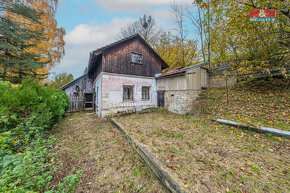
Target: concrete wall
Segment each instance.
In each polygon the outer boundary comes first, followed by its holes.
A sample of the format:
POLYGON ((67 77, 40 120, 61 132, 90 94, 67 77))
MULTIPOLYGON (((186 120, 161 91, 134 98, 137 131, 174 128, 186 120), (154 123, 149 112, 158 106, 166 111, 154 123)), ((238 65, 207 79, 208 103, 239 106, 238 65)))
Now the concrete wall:
POLYGON ((189 90, 185 91, 178 90, 174 91, 165 91, 164 97, 165 101, 165 108, 172 112, 180 114, 185 114, 191 111, 191 107, 193 103, 196 99, 201 91, 199 90, 189 90))
POLYGON ((101 81, 100 92, 101 104, 98 105, 100 110, 98 115, 102 117, 120 112, 136 111, 140 111, 143 109, 157 106, 157 98, 156 85, 156 81, 154 77, 146 77, 130 75, 125 75, 109 73, 101 73, 98 79, 95 84, 95 89, 101 81), (123 86, 133 86, 133 101, 123 101, 123 86), (142 86, 150 87, 149 100, 142 100, 142 86))

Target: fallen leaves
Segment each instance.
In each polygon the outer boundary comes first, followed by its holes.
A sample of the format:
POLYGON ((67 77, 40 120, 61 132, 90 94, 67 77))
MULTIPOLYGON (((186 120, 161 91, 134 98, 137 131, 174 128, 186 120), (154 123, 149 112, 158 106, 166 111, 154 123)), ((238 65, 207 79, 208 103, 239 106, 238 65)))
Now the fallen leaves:
POLYGON ((290 131, 290 122, 289 124, 290 116, 290 97, 289 93, 290 89, 290 80, 281 78, 283 79, 276 79, 273 81, 262 80, 258 81, 256 80, 239 84, 229 88, 230 102, 228 107, 226 104, 226 88, 210 88, 200 94, 200 96, 194 104, 193 107, 194 114, 205 114, 210 113, 215 118, 221 118, 247 124, 253 124, 259 126, 273 127, 279 129, 290 131))

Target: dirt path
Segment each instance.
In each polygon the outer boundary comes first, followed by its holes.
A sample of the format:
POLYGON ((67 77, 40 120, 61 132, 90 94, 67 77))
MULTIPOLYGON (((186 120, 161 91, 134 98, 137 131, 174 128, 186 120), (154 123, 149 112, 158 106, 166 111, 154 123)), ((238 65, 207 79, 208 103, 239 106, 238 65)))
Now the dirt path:
POLYGON ((106 120, 97 118, 93 113, 75 113, 73 114, 68 114, 61 122, 56 132, 55 136, 57 139, 54 149, 57 154, 57 162, 61 164, 62 169, 60 173, 58 173, 58 179, 62 180, 64 176, 73 173, 73 167, 77 170, 83 170, 83 175, 81 185, 76 192, 164 192, 161 186, 150 172, 148 168, 142 164, 123 136, 106 120))

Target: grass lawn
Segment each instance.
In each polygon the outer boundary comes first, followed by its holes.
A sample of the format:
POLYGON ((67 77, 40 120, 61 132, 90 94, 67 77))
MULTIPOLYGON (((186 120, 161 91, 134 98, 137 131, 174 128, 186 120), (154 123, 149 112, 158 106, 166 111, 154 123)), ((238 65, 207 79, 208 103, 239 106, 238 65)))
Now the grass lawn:
POLYGON ((229 87, 228 92, 229 103, 227 105, 227 96, 226 88, 210 88, 203 92, 193 106, 193 114, 205 115, 209 115, 213 118, 220 118, 255 126, 263 126, 275 128, 290 131, 290 80, 286 78, 277 77, 271 80, 267 79, 255 80, 241 83, 231 87, 229 87))
POLYGON ((98 118, 94 113, 76 113, 72 114, 67 114, 65 118, 63 119, 55 132, 55 136, 57 140, 54 146, 54 151, 57 152, 57 159, 54 161, 59 164, 60 172, 56 174, 59 180, 52 183, 57 183, 62 180, 64 176, 73 173, 73 167, 77 170, 82 170, 83 175, 80 187, 75 191, 78 192, 149 192, 164 192, 161 185, 157 181, 146 166, 142 163, 129 145, 126 140, 117 129, 112 127, 111 123, 103 119, 98 118))
POLYGON ((145 114, 134 114, 117 118, 120 123, 124 125, 126 129, 132 137, 149 147, 168 168, 170 172, 178 176, 183 185, 190 192, 288 192, 290 187, 289 162, 290 155, 289 148, 290 143, 289 139, 270 135, 260 134, 212 122, 210 114, 206 115, 178 115, 170 113, 164 110, 155 110, 157 111, 145 114))

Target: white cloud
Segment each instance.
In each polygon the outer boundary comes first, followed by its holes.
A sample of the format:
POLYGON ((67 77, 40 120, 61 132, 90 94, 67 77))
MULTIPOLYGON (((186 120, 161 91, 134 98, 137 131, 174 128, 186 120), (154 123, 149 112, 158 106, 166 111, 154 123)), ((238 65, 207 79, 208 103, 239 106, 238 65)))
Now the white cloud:
POLYGON ((116 12, 122 12, 124 11, 134 13, 146 12, 147 9, 154 7, 152 6, 157 6, 168 5, 173 2, 180 3, 178 2, 182 2, 185 0, 95 0, 95 2, 96 2, 102 6, 105 9, 116 12))
POLYGON ((71 31, 65 35, 64 39, 66 43, 65 50, 66 53, 60 64, 59 64, 50 71, 58 73, 63 72, 72 73, 76 79, 79 75, 82 75, 88 63, 89 57, 90 52, 106 45, 115 41, 120 28, 124 25, 133 20, 129 18, 122 19, 120 18, 114 18, 110 23, 106 24, 99 24, 95 23, 85 24, 81 24, 77 26, 71 31))

